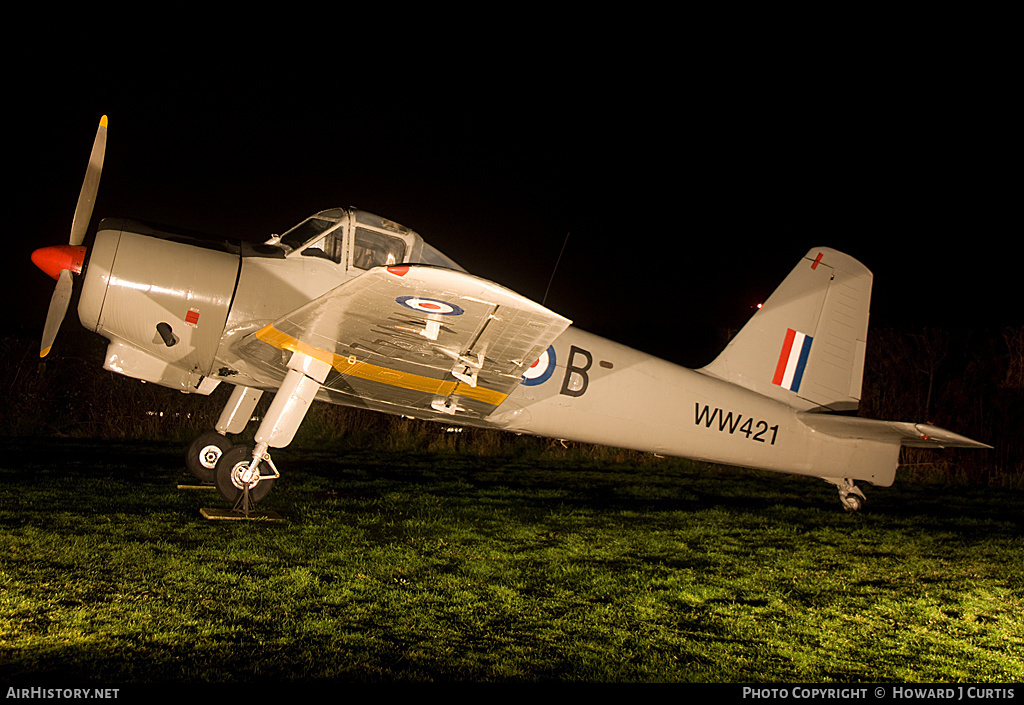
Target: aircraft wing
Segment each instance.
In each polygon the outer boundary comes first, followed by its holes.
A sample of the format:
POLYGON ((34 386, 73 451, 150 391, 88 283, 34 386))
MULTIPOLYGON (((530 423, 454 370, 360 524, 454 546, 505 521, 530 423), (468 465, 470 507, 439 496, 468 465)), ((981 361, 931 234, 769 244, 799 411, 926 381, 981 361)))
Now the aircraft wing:
POLYGON ((939 427, 924 423, 886 421, 815 413, 802 413, 797 416, 807 426, 817 431, 836 437, 898 443, 902 446, 924 448, 947 448, 951 447, 972 448, 989 448, 993 447, 939 427))
POLYGON ((425 265, 398 265, 371 269, 244 338, 235 349, 240 356, 256 364, 284 370, 282 351, 298 351, 331 364, 333 369, 322 385, 330 392, 412 410, 428 410, 485 417, 498 407, 522 380, 522 375, 569 325, 571 321, 504 287, 463 272, 425 265))

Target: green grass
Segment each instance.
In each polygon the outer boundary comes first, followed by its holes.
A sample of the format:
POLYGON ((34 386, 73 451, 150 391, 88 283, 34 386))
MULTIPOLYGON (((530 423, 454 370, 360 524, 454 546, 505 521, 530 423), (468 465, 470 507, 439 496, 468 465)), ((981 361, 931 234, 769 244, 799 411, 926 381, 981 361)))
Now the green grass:
POLYGON ((819 480, 721 469, 642 456, 524 453, 484 457, 446 452, 362 452, 286 449, 274 455, 284 475, 263 505, 286 516, 285 524, 205 521, 198 507, 223 505, 216 492, 177 490, 184 475, 180 444, 11 439, 0 467, 0 681, 105 683, 270 681, 511 682, 1019 682, 1024 679, 1024 576, 1021 541, 1024 492, 901 482, 892 488, 867 488, 869 507, 858 516, 842 512, 834 488, 819 480))

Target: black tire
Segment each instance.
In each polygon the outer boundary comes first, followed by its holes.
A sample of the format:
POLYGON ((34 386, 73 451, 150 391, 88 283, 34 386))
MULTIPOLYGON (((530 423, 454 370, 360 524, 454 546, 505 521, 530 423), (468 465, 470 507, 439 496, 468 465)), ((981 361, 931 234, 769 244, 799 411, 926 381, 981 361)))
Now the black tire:
POLYGON ((216 464, 223 453, 230 449, 233 444, 223 435, 215 431, 211 431, 201 435, 191 444, 186 454, 186 466, 190 473, 204 483, 215 483, 215 476, 216 464))
POLYGON ((852 494, 843 501, 844 509, 848 512, 855 513, 861 511, 865 505, 865 500, 859 496, 852 494))
MULTIPOLYGON (((246 445, 237 445, 224 452, 218 462, 215 474, 215 484, 222 497, 233 505, 238 502, 243 492, 242 488, 235 483, 236 472, 248 467, 252 460, 253 447, 246 445)), ((254 505, 266 497, 273 485, 273 471, 265 461, 261 461, 259 468, 261 478, 259 482, 249 490, 250 501, 254 505)))

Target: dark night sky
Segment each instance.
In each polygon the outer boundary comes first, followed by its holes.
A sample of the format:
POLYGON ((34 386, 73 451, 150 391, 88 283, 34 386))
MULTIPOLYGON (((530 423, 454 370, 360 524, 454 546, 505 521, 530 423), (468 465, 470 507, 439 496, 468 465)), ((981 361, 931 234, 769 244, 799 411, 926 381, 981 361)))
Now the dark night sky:
MULTIPOLYGON (((41 328, 53 283, 28 262, 32 248, 65 242, 96 124, 104 112, 111 119, 105 167, 94 217, 124 216, 171 224, 226 237, 261 240, 326 207, 355 205, 410 226, 470 271, 540 301, 567 233, 572 232, 546 304, 585 329, 689 365, 700 361, 718 327, 738 327, 809 248, 826 245, 851 253, 875 272, 873 321, 878 324, 947 325, 1020 323, 1020 222, 1011 204, 1019 191, 1004 170, 1009 162, 1009 96, 956 72, 871 71, 852 63, 787 71, 754 63, 707 72, 698 66, 657 73, 620 67, 582 73, 577 64, 541 72, 513 67, 478 78, 443 79, 427 70, 389 80, 355 71, 338 80, 280 87, 269 81, 217 86, 155 77, 144 90, 96 82, 87 90, 31 81, 13 89, 19 109, 4 116, 11 148, 7 167, 19 175, 8 208, 4 286, 19 305, 17 326, 41 328)), ((79 325, 73 311, 64 325, 79 325)))

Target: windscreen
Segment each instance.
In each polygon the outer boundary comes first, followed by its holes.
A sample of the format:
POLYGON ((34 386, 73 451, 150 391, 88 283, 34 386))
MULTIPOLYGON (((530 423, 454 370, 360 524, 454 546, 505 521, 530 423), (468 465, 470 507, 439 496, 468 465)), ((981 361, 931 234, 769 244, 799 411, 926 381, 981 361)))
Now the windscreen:
POLYGON ((302 245, 336 224, 333 221, 315 217, 311 217, 290 230, 281 237, 281 242, 287 246, 293 251, 302 245))

